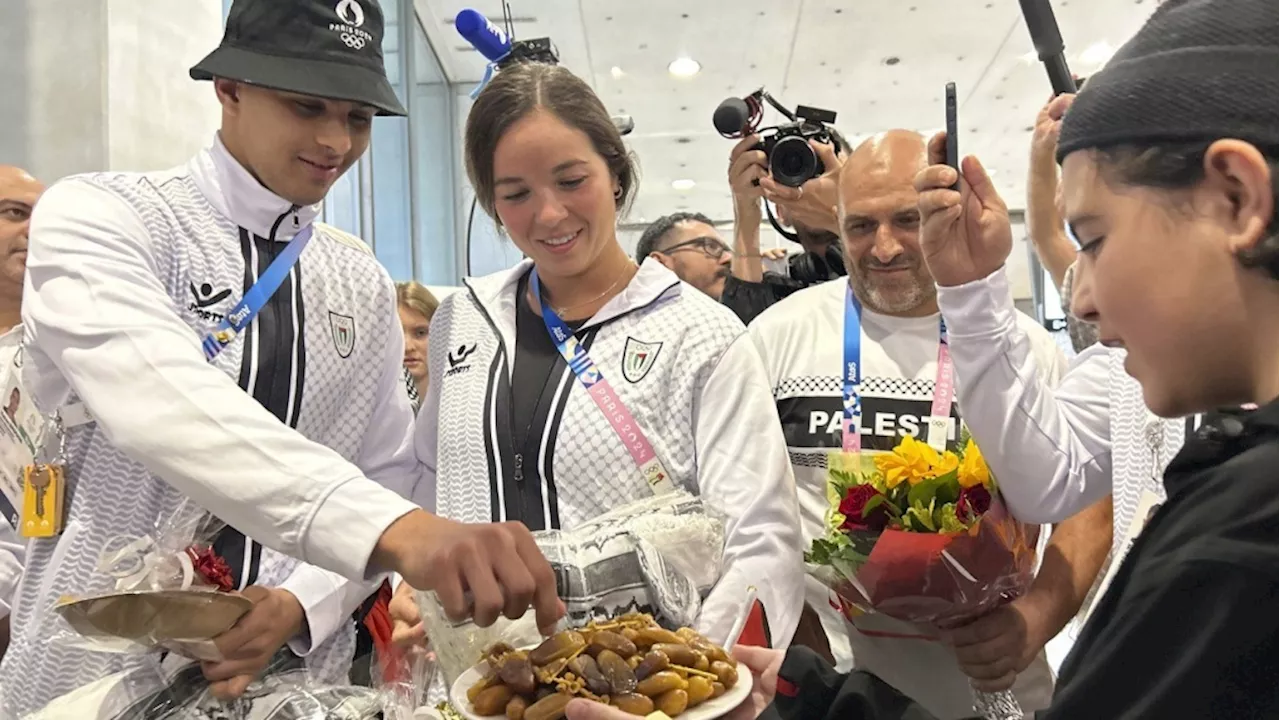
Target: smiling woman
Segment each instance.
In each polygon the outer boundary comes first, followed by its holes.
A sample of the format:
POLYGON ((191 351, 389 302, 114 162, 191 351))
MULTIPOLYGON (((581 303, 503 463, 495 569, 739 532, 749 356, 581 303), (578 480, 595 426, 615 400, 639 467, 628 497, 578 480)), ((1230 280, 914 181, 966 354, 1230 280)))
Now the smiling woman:
MULTIPOLYGON (((794 481, 760 356, 733 312, 688 287, 659 262, 647 260, 638 269, 617 241, 616 221, 637 186, 636 168, 604 105, 584 82, 559 66, 520 63, 501 71, 478 97, 467 121, 465 159, 479 202, 528 258, 514 268, 466 282, 467 290, 445 298, 431 325, 428 387, 416 434, 418 454, 433 475, 420 485, 435 489, 440 513, 467 522, 518 521, 533 529, 573 529, 609 510, 660 493, 686 489, 729 517, 720 575, 703 604, 697 629, 721 641, 743 609, 748 585, 757 585, 774 643, 787 644, 795 628, 800 604, 799 530, 794 481)), ((637 558, 625 556, 601 597, 564 599, 576 619, 660 606, 649 594, 637 558)))

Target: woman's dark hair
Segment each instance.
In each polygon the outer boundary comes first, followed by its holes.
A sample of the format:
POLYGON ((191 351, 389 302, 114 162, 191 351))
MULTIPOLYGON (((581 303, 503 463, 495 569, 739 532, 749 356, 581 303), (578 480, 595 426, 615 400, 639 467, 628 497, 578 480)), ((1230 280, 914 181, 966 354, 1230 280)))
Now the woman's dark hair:
MULTIPOLYGON (((1124 185, 1173 190, 1189 190, 1205 178, 1204 159, 1209 148, 1215 141, 1200 140, 1191 142, 1169 142, 1143 146, 1129 145, 1110 146, 1096 149, 1097 158, 1105 179, 1117 181, 1124 185)), ((1263 269, 1273 278, 1280 278, 1280 246, 1277 217, 1279 208, 1277 146, 1258 148, 1266 159, 1270 170, 1273 199, 1273 211, 1264 239, 1253 247, 1240 253, 1238 258, 1246 267, 1263 269)))
POLYGON ((543 63, 526 62, 502 69, 480 93, 471 109, 466 122, 464 156, 467 173, 480 205, 496 222, 500 222, 495 211, 494 155, 497 144, 510 127, 538 108, 543 108, 568 125, 585 133, 621 187, 621 193, 615 204, 619 212, 629 206, 639 181, 636 164, 604 105, 588 84, 561 66, 543 63))

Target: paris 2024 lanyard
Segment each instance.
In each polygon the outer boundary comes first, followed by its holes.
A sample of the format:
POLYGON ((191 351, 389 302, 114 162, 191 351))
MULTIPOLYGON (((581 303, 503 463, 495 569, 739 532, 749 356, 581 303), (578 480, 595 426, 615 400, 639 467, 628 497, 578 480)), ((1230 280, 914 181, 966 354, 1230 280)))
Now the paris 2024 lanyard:
POLYGON ((540 303, 543 322, 558 351, 597 406, 605 416, 637 465, 643 478, 655 494, 661 495, 675 490, 670 474, 657 456, 652 445, 608 381, 602 374, 569 327, 549 305, 541 292, 536 268, 530 275, 530 286, 540 303))

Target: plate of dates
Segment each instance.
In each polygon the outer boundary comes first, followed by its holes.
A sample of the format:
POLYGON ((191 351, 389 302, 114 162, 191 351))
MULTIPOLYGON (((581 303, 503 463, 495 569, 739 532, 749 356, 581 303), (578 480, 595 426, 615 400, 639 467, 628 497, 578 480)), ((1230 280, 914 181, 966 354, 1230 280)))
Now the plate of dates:
POLYGON ((481 661, 457 679, 451 693, 454 706, 468 720, 560 720, 570 700, 578 697, 610 705, 641 718, 658 711, 678 720, 714 720, 734 709, 749 695, 752 685, 750 670, 730 657, 727 652, 688 627, 673 631, 660 627, 650 615, 630 614, 609 621, 593 622, 581 628, 562 631, 532 648, 516 649, 499 642, 485 651, 481 661))

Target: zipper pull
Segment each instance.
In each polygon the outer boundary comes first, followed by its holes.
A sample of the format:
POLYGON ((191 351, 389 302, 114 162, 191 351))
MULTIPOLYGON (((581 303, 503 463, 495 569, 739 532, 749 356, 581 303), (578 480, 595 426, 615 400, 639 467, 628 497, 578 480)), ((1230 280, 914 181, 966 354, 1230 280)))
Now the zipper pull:
POLYGON ((522 482, 524 478, 522 467, 523 467, 523 455, 518 453, 514 457, 514 479, 518 482, 522 482))
POLYGON ((299 218, 296 211, 293 216, 293 221, 294 229, 297 230, 300 226, 299 218))

